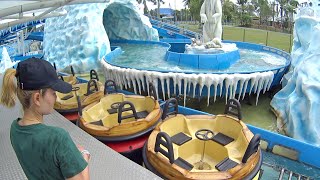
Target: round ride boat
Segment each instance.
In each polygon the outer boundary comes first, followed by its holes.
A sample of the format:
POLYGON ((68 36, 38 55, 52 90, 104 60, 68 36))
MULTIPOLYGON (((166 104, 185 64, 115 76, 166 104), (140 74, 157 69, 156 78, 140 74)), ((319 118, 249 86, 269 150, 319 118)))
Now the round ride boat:
MULTIPOLYGON (((105 95, 98 103, 95 103, 86 107, 80 111, 81 116, 77 122, 78 126, 108 146, 132 160, 138 163, 142 164, 141 154, 143 146, 147 139, 150 133, 160 121, 162 112, 159 104, 154 95, 154 90, 151 85, 149 92, 154 96, 127 95, 120 93, 114 93, 105 95)), ((109 88, 108 82, 112 82, 115 90, 112 92, 117 92, 116 87, 114 82, 110 80, 106 82, 105 88, 107 92, 109 88)))
MULTIPOLYGON (((241 120, 240 104, 237 100, 231 99, 227 103, 224 115, 192 115, 186 116, 179 114, 175 107, 175 116, 170 116, 166 119, 154 129, 145 145, 142 153, 145 166, 154 173, 165 179, 232 179, 236 180, 240 179, 244 180, 258 179, 260 170, 262 163, 262 153, 259 145, 260 141, 260 135, 254 135, 241 120), (227 114, 237 115, 238 118, 228 115, 227 114), (233 108, 237 109, 236 113, 233 108)), ((167 116, 167 109, 174 104, 177 106, 177 100, 171 99, 166 102, 164 110, 163 117, 167 116)))
POLYGON ((90 73, 90 80, 86 83, 81 83, 72 85, 72 90, 70 93, 66 94, 61 93, 57 92, 57 99, 54 105, 54 109, 71 121, 75 123, 79 116, 78 115, 78 98, 79 98, 81 105, 81 107, 85 107, 90 104, 99 101, 104 95, 104 85, 100 82, 98 80, 98 76, 95 70, 91 70, 90 73))

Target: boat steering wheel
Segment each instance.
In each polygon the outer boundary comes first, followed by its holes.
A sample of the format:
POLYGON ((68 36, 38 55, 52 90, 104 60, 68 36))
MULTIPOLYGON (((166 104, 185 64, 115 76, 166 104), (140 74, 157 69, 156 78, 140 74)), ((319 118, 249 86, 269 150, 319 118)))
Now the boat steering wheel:
POLYGON ((111 108, 114 109, 118 109, 121 103, 122 102, 114 102, 116 103, 111 104, 111 108))
POLYGON ((78 91, 80 88, 81 87, 72 87, 72 91, 78 91))
POLYGON ((211 140, 213 138, 214 134, 214 132, 208 129, 201 129, 197 131, 196 131, 195 135, 199 140, 208 141, 206 140, 211 140))

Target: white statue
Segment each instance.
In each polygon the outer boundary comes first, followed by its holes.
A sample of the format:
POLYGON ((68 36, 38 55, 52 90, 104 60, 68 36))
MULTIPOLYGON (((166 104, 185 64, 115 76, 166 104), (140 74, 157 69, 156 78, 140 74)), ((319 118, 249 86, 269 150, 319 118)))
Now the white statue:
POLYGON ((220 40, 221 42, 222 30, 222 21, 221 23, 222 15, 222 10, 221 1, 219 0, 204 0, 204 2, 201 7, 200 13, 201 19, 201 23, 204 23, 203 30, 203 37, 204 43, 206 43, 216 38, 220 40))

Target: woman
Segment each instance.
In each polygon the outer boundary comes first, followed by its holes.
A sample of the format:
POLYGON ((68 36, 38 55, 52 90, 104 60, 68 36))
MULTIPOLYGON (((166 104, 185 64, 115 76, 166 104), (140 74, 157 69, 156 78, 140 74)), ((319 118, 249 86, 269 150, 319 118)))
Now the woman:
POLYGON ((9 69, 4 73, 3 84, 0 103, 8 107, 12 107, 15 105, 17 96, 22 105, 24 113, 22 118, 15 119, 11 125, 10 134, 11 144, 24 171, 28 179, 68 179, 72 180, 83 179, 89 179, 89 174, 88 161, 90 157, 89 153, 81 147, 77 148, 70 136, 65 130, 57 127, 53 127, 43 124, 43 116, 53 112, 53 108, 56 98, 56 91, 63 93, 68 93, 72 89, 71 85, 59 79, 53 66, 47 61, 35 58, 31 58, 18 64, 17 69, 9 69))

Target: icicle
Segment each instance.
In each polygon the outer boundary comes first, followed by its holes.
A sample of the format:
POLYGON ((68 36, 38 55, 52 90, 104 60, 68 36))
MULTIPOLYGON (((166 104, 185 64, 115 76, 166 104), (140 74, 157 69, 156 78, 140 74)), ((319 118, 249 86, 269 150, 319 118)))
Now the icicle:
POLYGON ((177 82, 176 77, 177 76, 172 76, 173 84, 174 88, 173 86, 173 93, 176 95, 177 94, 176 89, 177 82))
POLYGON ((202 91, 204 86, 205 74, 199 74, 198 78, 199 90, 199 95, 201 98, 202 94, 202 91))
POLYGON ((190 90, 189 80, 190 80, 192 76, 189 74, 185 74, 184 77, 185 75, 184 80, 184 107, 186 104, 186 96, 188 92, 188 85, 190 90))
POLYGON ((160 82, 161 82, 161 89, 163 97, 163 100, 165 100, 165 89, 164 85, 165 81, 165 74, 161 73, 162 74, 158 74, 160 82))
POLYGON ((178 83, 178 88, 179 92, 177 92, 179 96, 180 95, 183 93, 181 93, 182 85, 182 80, 184 79, 184 75, 186 74, 179 73, 178 72, 176 76, 176 80, 178 83))
MULTIPOLYGON (((251 85, 249 90, 249 95, 251 95, 251 93, 254 86, 255 86, 256 83, 256 78, 255 78, 255 75, 251 76, 250 81, 251 82, 251 85)), ((255 74, 255 73, 254 73, 255 74)))
POLYGON ((226 89, 225 96, 225 103, 227 103, 228 97, 229 89, 231 82, 229 81, 232 81, 228 78, 226 78, 224 82, 225 82, 225 91, 226 89))
POLYGON ((222 95, 223 86, 224 82, 228 75, 226 74, 221 74, 223 75, 219 75, 220 81, 219 80, 220 90, 220 94, 219 92, 220 96, 219 94, 220 98, 222 95))
POLYGON ((159 99, 159 97, 158 93, 159 95, 158 90, 158 79, 156 78, 154 78, 153 81, 154 86, 156 90, 156 93, 155 91, 157 99, 159 99))
POLYGON ((150 79, 151 74, 149 73, 151 72, 147 71, 145 73, 146 80, 146 84, 147 92, 148 96, 150 96, 149 88, 149 84, 151 80, 150 79))
POLYGON ((143 91, 147 91, 146 88, 146 83, 147 79, 146 75, 146 71, 141 71, 141 74, 140 79, 141 77, 143 91))
POLYGON ((244 98, 247 90, 248 84, 250 79, 246 79, 244 85, 244 89, 243 87, 244 91, 243 89, 242 101, 244 98))
POLYGON ((265 76, 263 74, 259 74, 261 75, 256 77, 259 78, 258 81, 257 90, 256 95, 257 93, 256 100, 256 105, 257 105, 260 92, 262 90, 263 84, 265 80, 265 76))
POLYGON ((269 75, 269 82, 268 83, 267 90, 269 90, 272 84, 274 76, 274 73, 272 71, 268 71, 269 75))
MULTIPOLYGON (((242 77, 240 80, 239 89, 238 98, 236 99, 240 100, 241 95, 243 88, 243 86, 245 81, 245 77, 242 77)), ((245 90, 244 89, 244 91, 245 91, 245 90)))
MULTIPOLYGON (((218 90, 218 85, 220 88, 220 98, 224 92, 226 102, 228 98, 235 98, 238 86, 239 86, 238 99, 245 97, 246 92, 250 93, 257 93, 256 104, 258 101, 259 95, 262 90, 264 92, 270 89, 275 74, 271 71, 259 73, 245 74, 195 74, 173 73, 165 73, 150 71, 141 71, 133 69, 121 68, 113 66, 103 61, 101 62, 105 68, 105 75, 108 79, 112 79, 118 83, 121 87, 125 86, 126 89, 131 87, 131 82, 136 94, 139 89, 139 93, 141 93, 141 89, 145 90, 145 87, 148 87, 150 82, 153 82, 155 86, 157 95, 159 90, 158 85, 158 78, 161 84, 161 90, 165 98, 165 82, 167 85, 167 93, 170 98, 170 78, 172 78, 174 93, 179 95, 183 93, 184 99, 184 105, 186 102, 186 95, 191 92, 191 86, 193 86, 193 91, 192 96, 195 97, 196 87, 198 87, 200 97, 202 95, 203 87, 206 86, 208 90, 207 97, 207 104, 210 104, 211 86, 213 84, 214 92, 214 100, 215 102, 218 90), (182 79, 184 82, 184 86, 182 87, 182 79), (251 86, 248 88, 249 81, 251 86), (221 91, 224 87, 225 92, 221 91), (182 92, 182 88, 185 90, 182 92)), ((150 93, 148 88, 147 88, 148 94, 150 93)))
POLYGON ((233 91, 232 98, 235 98, 238 84, 239 84, 239 82, 241 79, 241 77, 237 75, 238 76, 233 76, 236 78, 234 83, 233 86, 233 91))
POLYGON ((138 91, 141 96, 141 84, 139 76, 140 75, 140 71, 136 70, 133 70, 133 74, 137 85, 138 85, 138 91))
POLYGON ((218 76, 213 74, 212 77, 212 84, 214 87, 214 103, 216 101, 217 89, 218 83, 219 85, 219 80, 218 76))
POLYGON ((166 81, 167 89, 167 93, 169 99, 171 97, 170 92, 170 75, 169 77, 167 73, 166 81))
POLYGON ((211 88, 211 84, 213 83, 211 83, 213 80, 213 75, 211 74, 206 74, 204 77, 204 84, 206 85, 207 89, 207 106, 209 106, 210 102, 211 88))
POLYGON ((189 89, 189 93, 191 89, 191 82, 193 86, 193 91, 192 96, 194 99, 195 95, 195 91, 197 84, 197 82, 198 78, 196 74, 189 74, 190 76, 190 80, 189 85, 190 83, 189 89))

